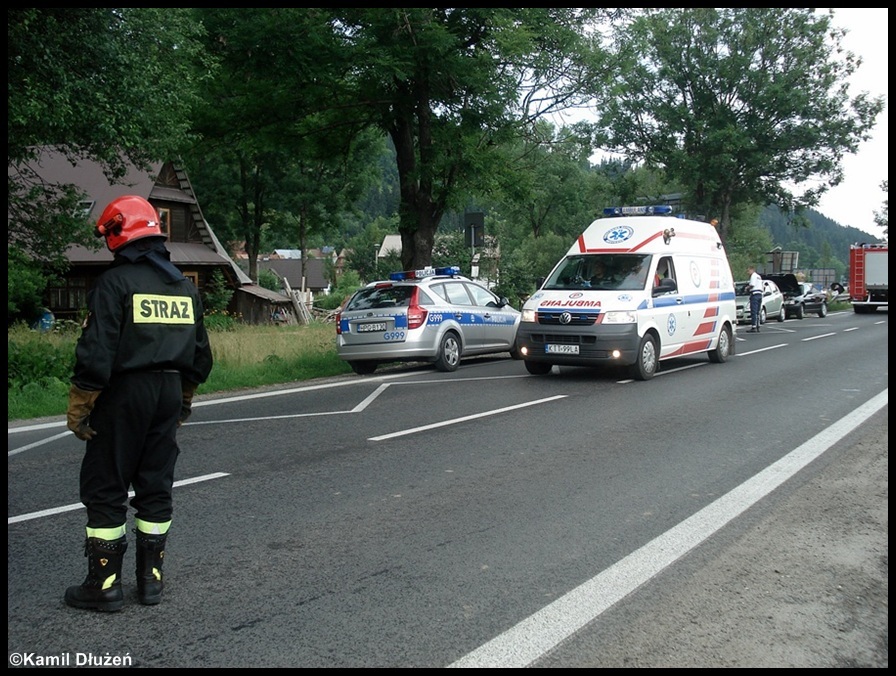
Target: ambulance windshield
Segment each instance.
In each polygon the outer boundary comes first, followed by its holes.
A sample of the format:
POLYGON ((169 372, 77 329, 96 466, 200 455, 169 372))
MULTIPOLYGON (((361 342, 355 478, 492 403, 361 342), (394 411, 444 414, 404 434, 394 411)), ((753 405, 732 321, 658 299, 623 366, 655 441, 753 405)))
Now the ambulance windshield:
POLYGON ((651 261, 651 254, 583 254, 566 257, 546 281, 542 288, 546 290, 582 289, 643 291, 647 284, 647 276, 651 261))

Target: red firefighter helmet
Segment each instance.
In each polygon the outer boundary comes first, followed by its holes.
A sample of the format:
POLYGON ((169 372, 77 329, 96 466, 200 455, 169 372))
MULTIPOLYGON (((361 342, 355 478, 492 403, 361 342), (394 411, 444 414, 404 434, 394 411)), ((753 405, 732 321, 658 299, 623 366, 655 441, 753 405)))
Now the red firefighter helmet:
POLYGON ((109 250, 113 252, 133 241, 148 237, 166 237, 161 229, 159 217, 155 208, 145 199, 138 196, 129 195, 118 197, 107 205, 99 219, 95 231, 97 237, 104 236, 109 250))

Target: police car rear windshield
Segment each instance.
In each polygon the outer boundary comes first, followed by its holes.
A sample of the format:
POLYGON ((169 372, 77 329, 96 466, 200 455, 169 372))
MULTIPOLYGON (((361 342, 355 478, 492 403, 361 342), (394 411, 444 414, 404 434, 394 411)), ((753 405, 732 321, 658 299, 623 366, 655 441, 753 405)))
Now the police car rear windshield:
POLYGON ((389 285, 363 288, 354 295, 345 310, 362 310, 381 309, 408 306, 415 288, 409 286, 403 286, 389 285))
POLYGON ((543 290, 576 290, 585 289, 608 290, 641 290, 645 289, 652 256, 648 254, 586 254, 566 257, 544 284, 543 290))

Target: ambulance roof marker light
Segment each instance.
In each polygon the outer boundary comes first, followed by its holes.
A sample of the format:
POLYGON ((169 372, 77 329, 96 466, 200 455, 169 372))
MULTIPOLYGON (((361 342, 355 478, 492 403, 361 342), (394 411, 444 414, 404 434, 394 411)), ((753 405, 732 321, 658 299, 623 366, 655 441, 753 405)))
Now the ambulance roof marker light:
POLYGON ((456 275, 460 274, 460 266, 451 266, 434 268, 431 265, 421 269, 395 272, 390 273, 389 278, 394 281, 400 281, 414 279, 420 279, 433 276, 442 275, 456 275))
POLYGON ((671 214, 673 210, 671 206, 667 205, 656 205, 654 206, 631 206, 613 207, 605 208, 603 211, 604 216, 632 216, 655 215, 667 215, 671 214))

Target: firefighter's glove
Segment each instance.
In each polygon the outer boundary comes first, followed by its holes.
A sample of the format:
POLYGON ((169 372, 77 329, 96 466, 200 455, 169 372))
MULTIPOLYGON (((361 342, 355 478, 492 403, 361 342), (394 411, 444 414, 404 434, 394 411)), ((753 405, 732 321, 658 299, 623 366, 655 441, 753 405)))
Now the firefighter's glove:
POLYGON ((67 413, 67 426, 80 440, 89 441, 96 435, 96 431, 89 426, 89 418, 101 390, 83 390, 73 384, 70 389, 67 413))
POLYGON ((198 388, 198 384, 186 380, 182 380, 182 404, 178 422, 178 428, 190 417, 192 410, 192 402, 196 389, 198 388))

